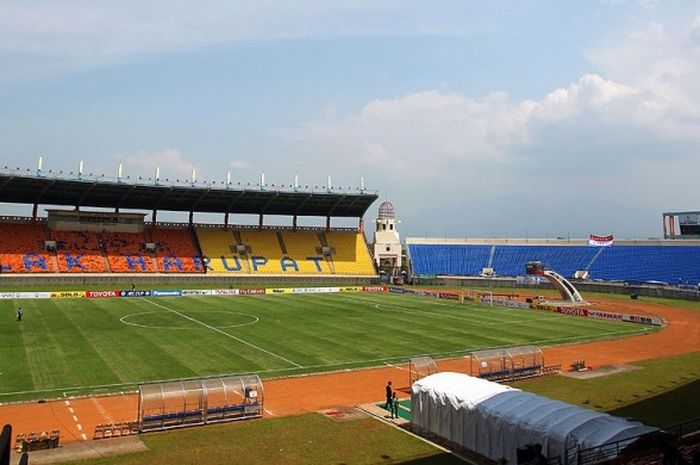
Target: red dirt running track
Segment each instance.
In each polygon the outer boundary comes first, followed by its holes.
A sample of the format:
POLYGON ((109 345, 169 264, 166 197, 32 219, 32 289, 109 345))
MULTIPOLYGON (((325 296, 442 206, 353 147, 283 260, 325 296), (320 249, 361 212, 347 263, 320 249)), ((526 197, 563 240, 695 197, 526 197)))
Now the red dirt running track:
MULTIPOLYGON (((593 299, 597 307, 615 311, 646 311, 667 319, 668 327, 656 333, 612 340, 551 347, 544 349, 546 364, 560 364, 565 368, 575 360, 584 359, 588 365, 597 366, 630 362, 700 351, 700 312, 667 306, 610 299, 593 299)), ((345 372, 265 380, 265 417, 290 415, 346 405, 369 403, 383 398, 383 390, 387 380, 392 380, 398 390, 408 385, 408 374, 406 366, 388 366, 345 372)), ((23 403, 0 406, 0 424, 12 423, 16 432, 46 431, 59 428, 63 443, 91 438, 96 424, 136 420, 137 400, 135 393, 88 398, 77 398, 38 403, 23 403)), ((440 371, 467 371, 467 364, 463 358, 438 361, 440 371)))

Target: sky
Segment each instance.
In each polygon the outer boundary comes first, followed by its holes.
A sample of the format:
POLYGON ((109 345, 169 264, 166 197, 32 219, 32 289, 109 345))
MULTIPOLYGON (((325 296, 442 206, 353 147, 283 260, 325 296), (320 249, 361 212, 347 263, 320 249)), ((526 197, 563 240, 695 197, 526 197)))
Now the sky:
MULTIPOLYGON (((76 170, 81 159, 87 171, 115 176, 120 162, 127 177, 152 176, 159 165, 162 178, 186 179, 195 167, 199 180, 224 180, 229 170, 235 182, 257 182, 263 171, 268 183, 289 184, 297 174, 302 185, 324 185, 330 175, 335 186, 356 187, 363 176, 366 184, 395 205, 403 237, 585 237, 590 233, 642 238, 661 236, 661 212, 700 209, 700 2, 679 0, 455 1, 374 0, 346 2, 312 0, 200 1, 0 0, 0 167, 34 168, 41 154, 45 170, 76 170)), ((371 224, 379 205, 377 201, 365 218, 371 224)), ((14 212, 16 207, 3 205, 3 212, 14 212)))

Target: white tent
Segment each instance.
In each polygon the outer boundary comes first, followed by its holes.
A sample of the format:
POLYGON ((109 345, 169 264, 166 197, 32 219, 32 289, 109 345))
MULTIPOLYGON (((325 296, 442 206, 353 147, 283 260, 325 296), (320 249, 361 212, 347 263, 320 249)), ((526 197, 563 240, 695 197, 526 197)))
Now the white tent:
POLYGON ((656 430, 639 423, 578 407, 573 405, 539 396, 500 384, 458 373, 444 372, 425 377, 412 385, 411 422, 420 428, 494 460, 505 458, 509 464, 517 464, 517 449, 532 444, 541 444, 543 454, 548 458, 559 456, 565 462, 567 450, 586 449, 596 447, 610 442, 628 439, 656 430))

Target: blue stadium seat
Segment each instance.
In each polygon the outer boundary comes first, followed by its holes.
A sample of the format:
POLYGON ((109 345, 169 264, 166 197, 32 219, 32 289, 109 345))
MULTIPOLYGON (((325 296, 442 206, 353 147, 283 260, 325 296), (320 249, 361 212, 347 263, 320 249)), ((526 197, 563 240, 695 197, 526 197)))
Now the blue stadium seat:
POLYGON ((525 265, 528 261, 537 260, 542 261, 548 269, 554 270, 565 276, 570 277, 579 269, 588 269, 592 279, 624 281, 660 281, 675 285, 681 283, 700 284, 700 246, 616 245, 604 248, 581 246, 554 246, 502 245, 495 246, 474 245, 409 244, 409 251, 412 261, 414 274, 465 276, 478 276, 482 268, 491 267, 499 276, 521 276, 525 274, 525 265), (493 257, 490 261, 492 248, 494 248, 493 257))

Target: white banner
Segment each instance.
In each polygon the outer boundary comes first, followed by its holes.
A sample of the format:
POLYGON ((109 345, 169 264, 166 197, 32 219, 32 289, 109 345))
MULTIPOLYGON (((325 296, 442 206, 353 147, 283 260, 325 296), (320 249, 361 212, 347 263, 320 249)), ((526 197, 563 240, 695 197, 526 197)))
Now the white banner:
POLYGON ((235 296, 239 295, 239 290, 237 289, 216 289, 212 290, 212 295, 219 296, 235 296))
POLYGON ((18 299, 47 299, 51 298, 51 292, 15 292, 13 298, 18 299))
POLYGON ((591 235, 589 237, 589 245, 591 246, 604 247, 613 245, 614 239, 614 235, 603 236, 591 235))
POLYGON ((196 290, 182 290, 182 295, 185 296, 203 296, 212 295, 213 290, 194 289, 196 290))
POLYGON ((291 293, 335 293, 340 292, 340 287, 313 287, 311 288, 293 288, 291 293))

